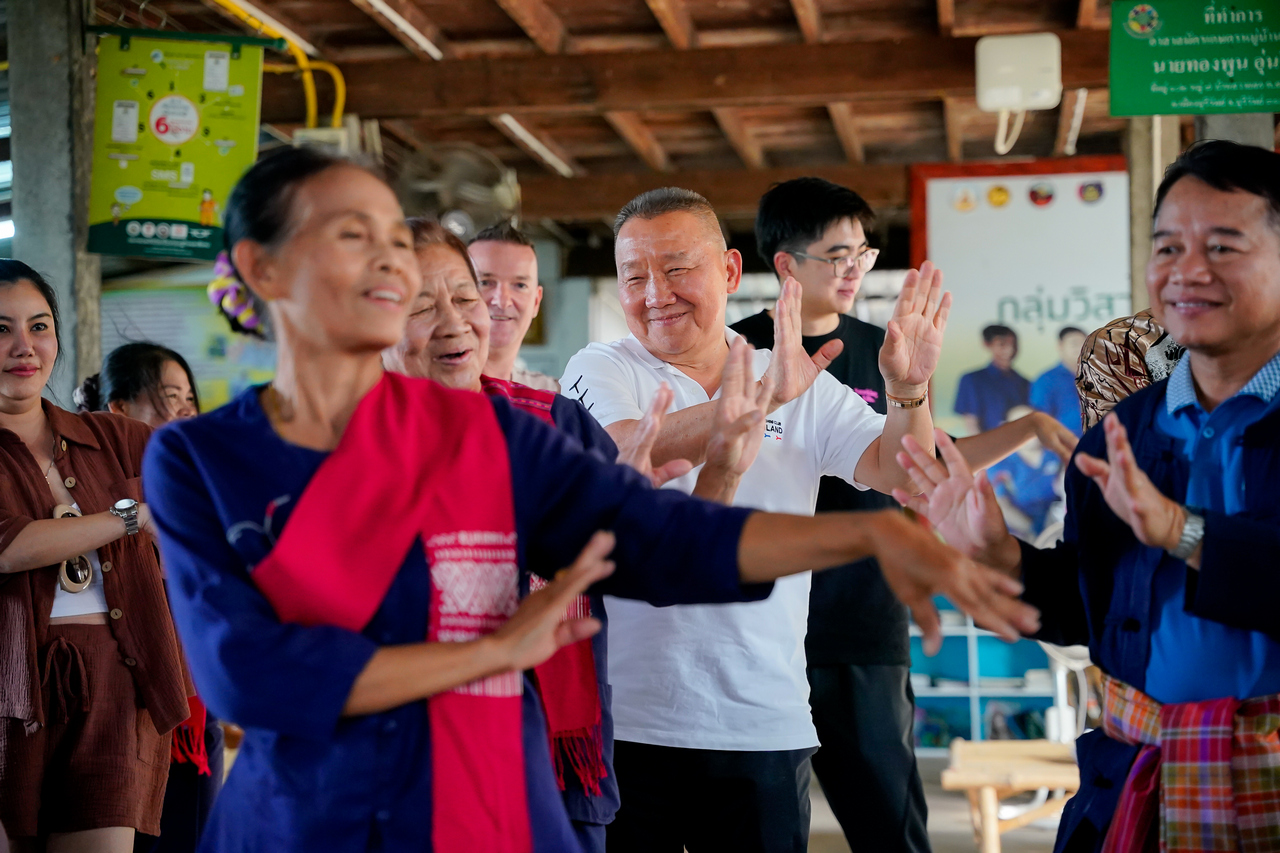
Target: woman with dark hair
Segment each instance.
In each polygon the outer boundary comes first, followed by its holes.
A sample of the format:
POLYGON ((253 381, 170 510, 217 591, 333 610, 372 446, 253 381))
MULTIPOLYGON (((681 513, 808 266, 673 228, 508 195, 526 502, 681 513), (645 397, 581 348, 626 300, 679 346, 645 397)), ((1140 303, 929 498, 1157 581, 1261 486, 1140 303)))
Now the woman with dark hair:
POLYGON ((381 354, 399 341, 421 281, 409 227, 391 189, 363 168, 304 149, 290 149, 260 161, 242 178, 227 203, 225 236, 233 268, 268 309, 278 351, 276 378, 214 412, 160 429, 143 465, 168 573, 173 611, 202 694, 214 712, 245 727, 244 743, 201 842, 206 850, 578 851, 558 790, 539 691, 527 671, 600 629, 593 618, 564 618, 571 603, 587 589, 663 602, 751 600, 768 595, 773 578, 875 553, 894 587, 932 628, 930 595, 941 590, 1006 634, 1035 622, 1031 610, 1009 606, 1017 584, 967 562, 899 513, 799 518, 718 506, 661 489, 625 466, 610 465, 506 402, 383 371, 381 354), (553 575, 543 588, 520 599, 531 568, 553 575), (545 567, 573 565, 557 576, 545 567))
POLYGON ((183 356, 172 349, 151 342, 132 342, 115 348, 105 359, 102 372, 86 378, 73 397, 80 411, 109 411, 139 420, 154 428, 174 420, 192 417, 199 413, 200 408, 194 375, 183 356))
MULTIPOLYGON (((181 353, 152 342, 133 342, 116 347, 106 358, 101 373, 88 377, 75 392, 74 399, 80 411, 109 411, 144 422, 152 428, 199 414, 199 402, 194 375, 181 353)), ((197 696, 190 697, 191 716, 175 730, 159 838, 139 832, 133 846, 136 853, 189 853, 195 850, 204 825, 221 785, 223 774, 223 732, 216 719, 211 718, 197 696)))
POLYGON ((171 730, 189 716, 187 683, 151 535, 151 516, 140 489, 142 457, 151 429, 138 421, 107 413, 71 414, 41 397, 59 355, 58 308, 52 287, 24 263, 0 259, 0 819, 18 851, 130 851, 137 831, 157 835, 169 759, 171 730))

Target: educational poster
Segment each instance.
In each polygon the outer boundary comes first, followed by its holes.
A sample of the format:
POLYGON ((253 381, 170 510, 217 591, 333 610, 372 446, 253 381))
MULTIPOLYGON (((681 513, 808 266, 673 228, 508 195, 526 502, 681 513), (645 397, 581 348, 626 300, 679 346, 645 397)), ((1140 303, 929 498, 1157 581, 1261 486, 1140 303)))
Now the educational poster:
MULTIPOLYGON (((927 241, 913 250, 937 264, 954 299, 942 355, 931 389, 935 421, 954 436, 986 431, 1037 409, 1048 412, 1079 435, 1082 428, 1074 381, 1080 348, 1087 333, 1130 311, 1128 175, 1113 158, 1093 158, 1101 168, 1096 171, 1055 172, 1052 165, 1020 164, 1001 175, 1002 165, 917 167, 913 190, 913 217, 924 217, 914 230, 927 241)), ((1012 530, 1032 540, 1061 517, 1062 462, 1034 442, 989 470, 1012 530)))
POLYGON ((256 160, 263 50, 260 46, 113 35, 102 38, 99 45, 88 250, 96 253, 189 260, 212 260, 222 247, 222 216, 228 195, 236 180, 256 160))
POLYGON ((114 283, 102 293, 101 311, 103 356, 127 342, 146 341, 162 344, 182 354, 195 374, 202 410, 206 412, 223 404, 251 385, 267 382, 274 376, 275 345, 246 335, 233 333, 225 319, 209 301, 204 287, 213 274, 207 265, 186 265, 149 276, 145 275, 114 283))

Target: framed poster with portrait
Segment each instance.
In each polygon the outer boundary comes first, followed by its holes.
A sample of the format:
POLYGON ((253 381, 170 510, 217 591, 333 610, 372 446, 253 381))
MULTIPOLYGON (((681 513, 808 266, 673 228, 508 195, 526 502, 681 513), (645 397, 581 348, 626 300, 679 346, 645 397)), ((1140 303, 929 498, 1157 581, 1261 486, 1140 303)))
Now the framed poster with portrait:
MULTIPOLYGON (((1082 425, 1073 381, 1080 347, 1087 333, 1131 311, 1128 177, 1124 158, 1108 156, 998 163, 920 165, 912 168, 912 265, 917 266, 927 258, 944 271, 944 286, 954 295, 941 361, 932 381, 933 412, 936 423, 955 436, 984 431, 1036 409, 1048 412, 1078 434, 1082 425)), ((1014 532, 1032 539, 1061 516, 1062 462, 1034 442, 989 471, 1014 532)))

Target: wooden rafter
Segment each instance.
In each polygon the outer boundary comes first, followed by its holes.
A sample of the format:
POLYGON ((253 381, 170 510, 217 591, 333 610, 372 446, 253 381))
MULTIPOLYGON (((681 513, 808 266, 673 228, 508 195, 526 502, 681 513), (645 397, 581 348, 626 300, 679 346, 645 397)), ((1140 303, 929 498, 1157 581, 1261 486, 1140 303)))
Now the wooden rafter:
POLYGON ((510 16, 542 51, 548 54, 557 54, 564 51, 567 38, 567 30, 559 15, 542 0, 497 0, 498 5, 510 16))
MULTIPOLYGON (((812 166, 800 168, 732 169, 681 171, 670 176, 674 184, 700 193, 708 199, 721 217, 753 217, 761 195, 775 183, 810 175, 822 177, 844 186, 854 187, 875 208, 898 208, 906 205, 908 197, 908 169, 904 164, 865 166, 812 166)), ((521 176, 523 215, 532 222, 544 217, 559 221, 604 221, 610 224, 620 208, 637 195, 655 187, 652 173, 600 173, 581 179, 565 179, 542 175, 521 176)))
POLYGON ((1097 8, 1097 0, 1079 0, 1077 19, 1077 28, 1096 28, 1097 8))
POLYGON ((859 131, 856 124, 854 106, 847 102, 835 102, 827 105, 828 112, 847 159, 852 163, 858 164, 865 162, 865 152, 859 131))
MULTIPOLYGON (((957 38, 923 37, 896 43, 868 42, 851 51, 847 44, 779 45, 686 51, 677 58, 670 51, 509 57, 425 63, 413 58, 345 67, 350 112, 377 118, 410 118, 465 114, 480 115, 545 113, 596 114, 611 110, 708 109, 762 105, 820 106, 837 100, 934 99, 944 96, 974 97, 974 40, 957 38)), ((1061 32, 1063 88, 1108 86, 1109 34, 1101 31, 1075 30, 1061 32)), ((291 80, 268 79, 264 84, 262 121, 287 123, 301 118, 301 101, 291 80)))
MULTIPOLYGON (((260 3, 242 2, 241 6, 249 13, 256 16, 265 23, 275 27, 300 46, 311 57, 329 59, 315 43, 316 39, 311 35, 305 24, 287 13, 274 8, 266 9, 260 3)), ((225 8, 210 0, 201 0, 203 5, 223 17, 243 27, 244 23, 225 8)))
POLYGON ((406 147, 416 150, 423 147, 427 144, 408 121, 393 119, 381 122, 381 130, 386 134, 391 136, 406 147))
POLYGON ((955 98, 943 98, 945 136, 948 158, 951 162, 960 163, 963 158, 963 122, 960 105, 955 98))
POLYGON ((550 171, 566 178, 582 176, 586 171, 549 134, 532 126, 525 120, 519 119, 509 114, 502 114, 490 118, 492 124, 520 148, 550 171))
POLYGON ((936 0, 938 29, 943 36, 951 35, 955 27, 955 4, 954 0, 936 0))
POLYGON ((818 0, 791 0, 792 9, 804 39, 808 43, 817 43, 823 41, 823 25, 822 14, 818 4, 818 0))
POLYGON ((440 29, 410 0, 351 0, 351 2, 375 20, 389 33, 420 60, 441 60, 447 55, 447 43, 440 29))
POLYGON ((639 114, 633 111, 609 111, 604 114, 605 118, 618 134, 651 169, 658 171, 669 171, 673 169, 666 151, 639 114))
POLYGON ((687 50, 698 46, 699 38, 693 21, 684 0, 645 0, 648 6, 672 45, 678 49, 687 50))
POLYGON ((766 167, 765 155, 762 147, 743 122, 739 111, 731 108, 714 108, 712 112, 726 138, 745 165, 751 169, 762 169, 766 167))

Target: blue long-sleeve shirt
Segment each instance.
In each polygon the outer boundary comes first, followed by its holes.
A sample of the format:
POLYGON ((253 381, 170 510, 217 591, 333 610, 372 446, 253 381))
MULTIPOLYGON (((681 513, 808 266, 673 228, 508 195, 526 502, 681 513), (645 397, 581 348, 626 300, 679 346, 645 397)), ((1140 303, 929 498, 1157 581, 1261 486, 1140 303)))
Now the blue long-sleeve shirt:
MULTIPOLYGON (((1122 401, 1114 411, 1127 430, 1138 465, 1164 495, 1181 503, 1209 496, 1201 511, 1207 521, 1198 572, 1159 549, 1142 546, 1129 528, 1107 506, 1098 487, 1070 463, 1066 483, 1068 509, 1063 544, 1049 552, 1022 545, 1024 599, 1041 609, 1041 640, 1063 645, 1088 644, 1093 661, 1109 674, 1141 690, 1165 690, 1171 675, 1152 654, 1158 648, 1184 650, 1188 636, 1210 641, 1180 665, 1199 667, 1192 675, 1178 678, 1178 690, 1193 688, 1200 694, 1164 694, 1167 701, 1215 698, 1241 691, 1276 691, 1270 672, 1280 635, 1280 542, 1280 403, 1271 389, 1266 402, 1230 399, 1219 406, 1221 423, 1195 417, 1167 379, 1122 401), (1192 425, 1203 431, 1226 427, 1231 434, 1227 444, 1210 447, 1191 440, 1192 425), (1233 495, 1216 506, 1213 489, 1233 495)), ((1099 729, 1077 740, 1082 789, 1067 805, 1055 850, 1099 851, 1138 748, 1111 740, 1099 729)), ((1085 434, 1076 451, 1106 458, 1105 438, 1101 424, 1085 434)))
MULTIPOLYGON (((202 851, 431 850, 431 748, 425 701, 374 714, 344 718, 341 713, 355 679, 379 646, 424 641, 431 581, 421 545, 411 550, 375 616, 360 634, 333 627, 282 624, 248 573, 267 553, 325 454, 287 443, 276 434, 259 405, 258 389, 250 389, 216 412, 160 429, 147 450, 143 474, 166 568, 172 609, 200 693, 213 713, 246 728, 242 749, 206 828, 202 851)), ((731 601, 765 597, 771 585, 743 586, 738 577, 737 544, 748 512, 698 501, 669 490, 655 490, 631 469, 605 463, 547 425, 499 400, 491 401, 508 446, 521 570, 567 567, 596 529, 615 530, 617 571, 592 591, 664 603, 731 601)), ((578 850, 552 770, 545 721, 533 682, 526 677, 522 708, 526 780, 535 851, 578 850)))

